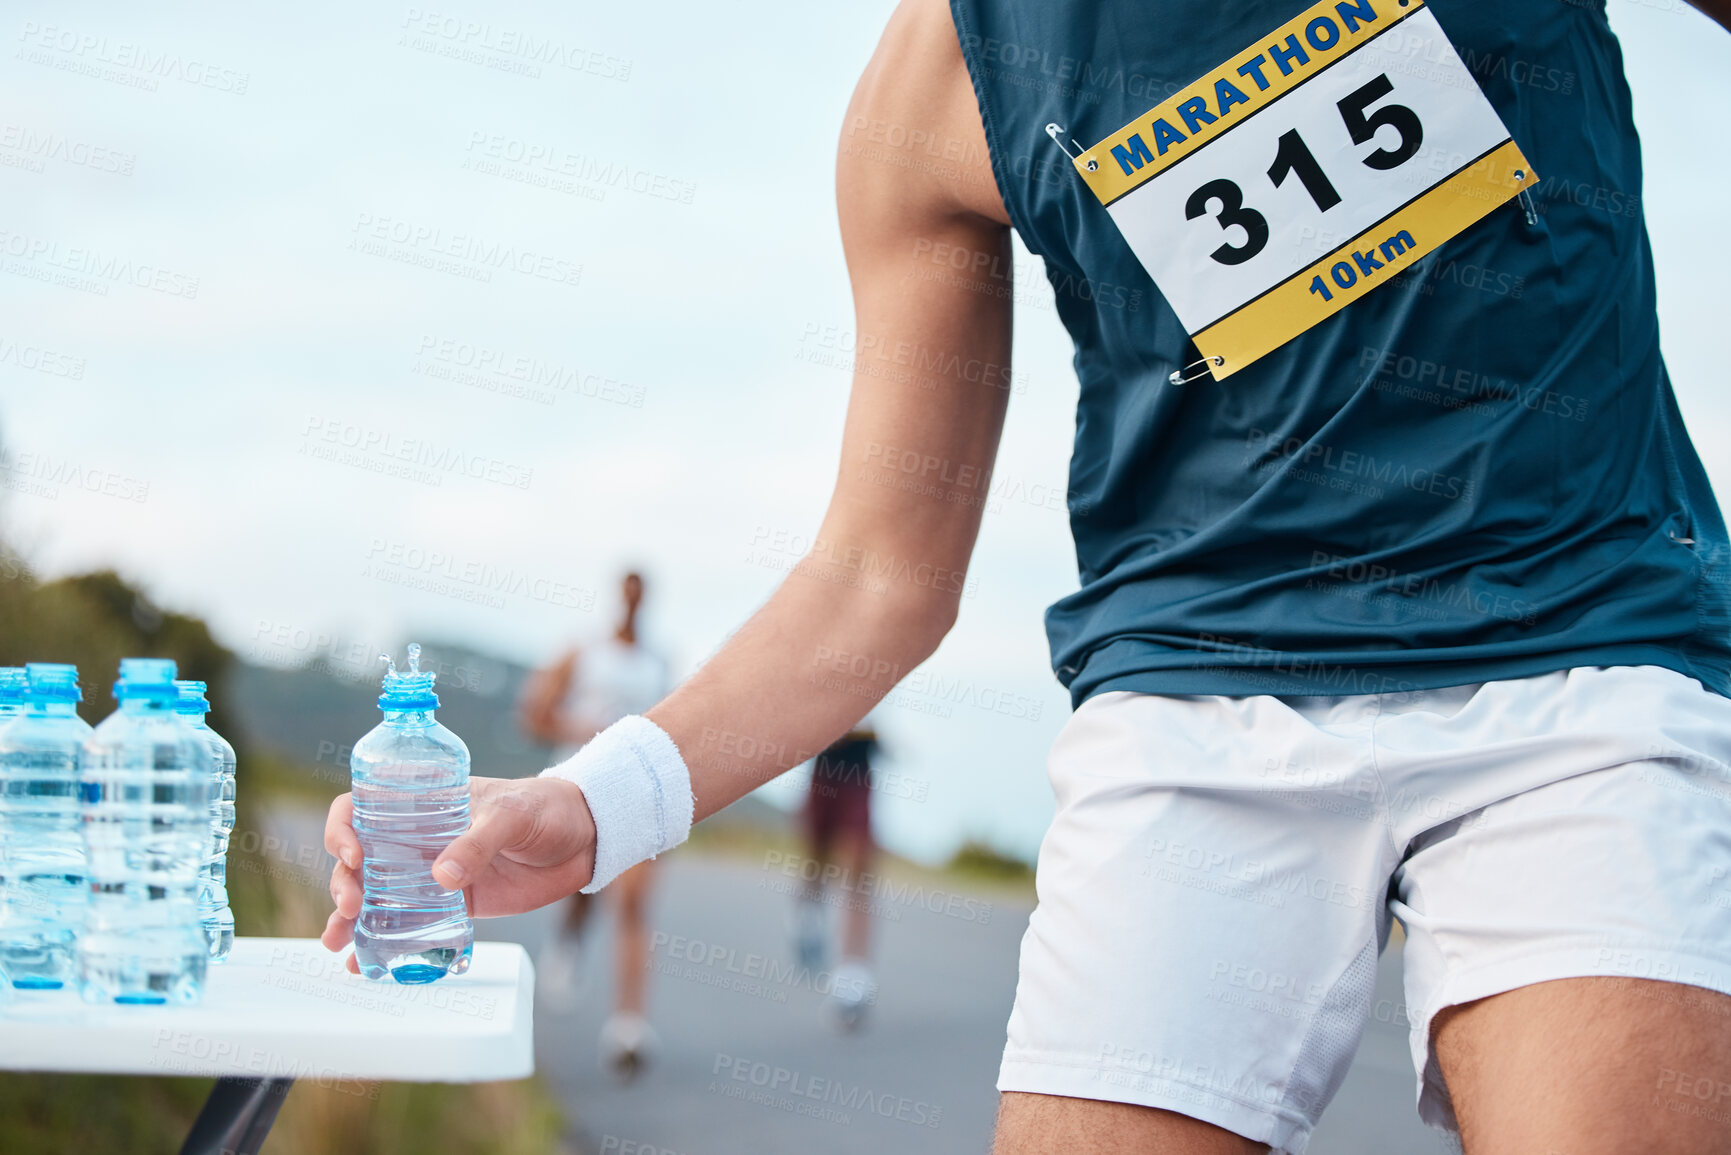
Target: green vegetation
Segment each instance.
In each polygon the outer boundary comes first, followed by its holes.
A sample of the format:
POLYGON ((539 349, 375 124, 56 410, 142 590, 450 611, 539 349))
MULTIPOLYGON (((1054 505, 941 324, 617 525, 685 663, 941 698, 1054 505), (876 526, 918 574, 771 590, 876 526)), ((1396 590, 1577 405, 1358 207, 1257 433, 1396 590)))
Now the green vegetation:
MULTIPOLYGON (((203 680, 218 688, 234 657, 215 640, 202 620, 161 610, 111 570, 43 583, 37 581, 17 558, 0 547, 0 665, 21 665, 29 661, 67 662, 78 665, 85 697, 80 713, 94 723, 114 708, 110 689, 122 657, 145 656, 175 659, 183 678, 203 680)), ((220 694, 213 693, 212 726, 224 734, 233 731, 220 694)))
MULTIPOLYGON (((211 724, 239 747, 237 844, 259 844, 263 817, 272 807, 320 805, 345 787, 331 778, 244 746, 219 693, 235 660, 198 618, 163 611, 112 571, 42 582, 0 545, 0 666, 55 660, 78 664, 86 699, 80 713, 94 723, 113 709, 109 689, 123 655, 175 658, 184 677, 205 680, 213 686, 211 724)), ((561 1151, 562 1118, 556 1103, 537 1079, 467 1086, 301 1082, 291 1091, 265 1148, 269 1155, 327 1155, 336 1152, 400 1155, 430 1151, 468 1155, 546 1155, 561 1151)), ((0 1073, 0 1147, 9 1155, 59 1155, 71 1151, 174 1155, 206 1096, 213 1080, 0 1073)), ((312 937, 322 929, 329 902, 321 892, 265 871, 236 869, 231 855, 230 895, 239 934, 312 937)))
MULTIPOLYGON (((938 866, 925 866, 880 848, 872 871, 894 882, 954 888, 961 886, 1000 901, 1034 901, 1034 868, 1020 859, 1005 855, 982 841, 970 840, 947 862, 938 866)), ((693 827, 688 844, 690 851, 764 863, 766 855, 777 853, 797 858, 808 852, 794 822, 763 801, 750 796, 693 827)))
POLYGON ((214 1080, 0 1073, 0 1117, 5 1120, 5 1151, 10 1155, 61 1155, 73 1151, 124 1151, 132 1155, 175 1155, 214 1080))
MULTIPOLYGON (((336 1152, 387 1155, 458 1152, 492 1155, 543 1155, 564 1150, 559 1139, 563 1123, 558 1107, 533 1079, 518 1082, 457 1086, 429 1084, 357 1084, 339 1081, 329 1088, 302 1081, 293 1088, 265 1146, 266 1155, 331 1155, 336 1152)), ((68 1152, 124 1152, 128 1155, 176 1155, 213 1080, 31 1074, 0 1075, 0 1109, 7 1155, 64 1155, 68 1152)))
POLYGON ((984 842, 970 839, 957 851, 948 864, 947 869, 960 876, 1000 882, 1032 883, 1034 868, 1024 861, 1004 854, 984 842))

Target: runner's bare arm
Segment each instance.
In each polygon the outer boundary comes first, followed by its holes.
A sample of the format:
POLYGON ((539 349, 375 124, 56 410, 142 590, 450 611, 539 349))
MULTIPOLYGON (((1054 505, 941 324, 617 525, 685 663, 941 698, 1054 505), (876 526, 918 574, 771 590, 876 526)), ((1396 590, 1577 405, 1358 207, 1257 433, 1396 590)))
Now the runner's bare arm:
POLYGON ((535 739, 546 744, 555 745, 563 741, 560 725, 559 708, 567 695, 575 673, 577 653, 574 649, 562 656, 552 664, 534 672, 526 682, 520 705, 520 718, 525 730, 535 739))
MULTIPOLYGON (((856 90, 844 126, 837 166, 837 196, 843 243, 854 292, 858 351, 836 483, 812 553, 715 657, 648 715, 672 736, 690 769, 697 818, 705 817, 830 744, 936 647, 955 619, 1008 400, 1011 319, 1009 223, 992 175, 975 100, 945 0, 902 0, 856 90)), ((442 885, 464 889, 472 914, 491 917, 534 909, 587 885, 593 872, 595 831, 582 791, 564 778, 474 779, 472 828, 442 852, 432 871, 442 885)), ((325 844, 337 861, 330 882, 335 906, 322 940, 333 951, 349 943, 361 905, 361 847, 352 828, 352 804, 346 794, 332 803, 325 844)))
POLYGON ((1731 0, 1689 0, 1693 5, 1727 29, 1731 31, 1731 0))
POLYGON ((900 678, 931 654, 955 619, 1008 400, 1011 324, 1009 223, 991 173, 976 101, 945 0, 902 0, 859 83, 844 122, 837 165, 837 196, 843 242, 854 294, 858 351, 836 483, 814 547, 764 607, 693 678, 647 715, 673 737, 690 768, 698 819, 714 812, 845 734, 900 678))

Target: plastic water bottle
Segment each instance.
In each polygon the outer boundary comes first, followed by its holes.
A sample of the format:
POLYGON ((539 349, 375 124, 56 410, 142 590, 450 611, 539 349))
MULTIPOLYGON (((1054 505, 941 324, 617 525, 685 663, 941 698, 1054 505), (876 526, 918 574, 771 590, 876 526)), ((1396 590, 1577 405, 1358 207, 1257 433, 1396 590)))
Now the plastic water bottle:
POLYGON ((179 692, 176 708, 183 721, 197 730, 210 751, 216 770, 210 809, 210 835, 201 872, 198 899, 200 920, 205 934, 211 963, 222 963, 228 958, 234 939, 234 921, 226 889, 226 859, 231 835, 235 822, 235 789, 236 755, 233 746, 207 725, 206 716, 210 707, 206 695, 206 682, 178 680, 174 683, 179 692))
POLYGON ((390 658, 378 704, 384 720, 355 744, 351 758, 353 825, 364 852, 362 909, 353 935, 360 974, 375 981, 388 976, 403 984, 425 983, 467 971, 472 953, 473 930, 462 892, 443 889, 432 877, 431 868, 440 851, 470 826, 469 753, 461 739, 433 719, 438 700, 433 691, 435 674, 419 670, 420 646, 408 646, 409 670, 399 672, 390 658))
POLYGON ((6 721, 21 714, 25 705, 27 690, 27 676, 24 667, 0 667, 0 726, 4 725, 6 721))
POLYGON ((32 664, 15 677, 3 671, 4 697, 24 697, 21 713, 0 725, 0 969, 13 987, 26 990, 58 990, 72 978, 74 944, 83 918, 86 883, 78 801, 77 762, 81 746, 92 730, 75 712, 80 696, 76 669, 70 665, 32 664))
POLYGON ((124 659, 113 691, 120 708, 97 726, 85 744, 80 762, 80 790, 90 885, 89 904, 77 954, 80 992, 87 1001, 138 1004, 197 1001, 202 993, 208 955, 197 906, 198 883, 210 832, 210 801, 216 773, 206 742, 176 712, 175 662, 155 659, 124 659))
MULTIPOLYGON (((5 723, 22 712, 25 695, 25 670, 21 667, 0 667, 0 730, 5 723)), ((4 818, 0 816, 0 919, 4 919, 7 885, 4 869, 5 851, 4 818)), ((0 1005, 7 1003, 12 997, 11 979, 5 965, 3 952, 0 952, 0 1005)), ((4 786, 0 784, 0 807, 4 807, 4 786)))

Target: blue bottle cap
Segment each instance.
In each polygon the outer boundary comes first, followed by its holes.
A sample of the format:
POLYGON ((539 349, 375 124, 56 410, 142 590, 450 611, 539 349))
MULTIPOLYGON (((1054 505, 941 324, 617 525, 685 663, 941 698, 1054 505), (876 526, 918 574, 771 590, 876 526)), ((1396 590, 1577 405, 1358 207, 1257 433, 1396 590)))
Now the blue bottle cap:
POLYGON ((0 707, 19 706, 23 705, 27 698, 27 680, 25 668, 19 667, 0 667, 0 707))
POLYGON ((56 663, 29 663, 25 668, 29 689, 29 699, 34 702, 80 702, 83 696, 78 684, 78 673, 75 665, 56 663))
POLYGON ((174 684, 178 666, 172 659, 123 658, 120 665, 120 675, 113 689, 115 698, 120 701, 141 699, 171 703, 179 696, 174 684))
POLYGON ((197 680, 177 680, 173 683, 178 693, 175 703, 176 713, 192 716, 202 716, 209 712, 210 706, 206 696, 207 683, 197 680))
POLYGON ((409 667, 407 671, 398 671, 390 655, 380 655, 388 668, 383 680, 383 691, 378 700, 379 709, 387 711, 409 711, 430 710, 438 707, 439 701, 433 690, 436 673, 421 671, 419 667, 421 646, 411 642, 407 648, 409 667))

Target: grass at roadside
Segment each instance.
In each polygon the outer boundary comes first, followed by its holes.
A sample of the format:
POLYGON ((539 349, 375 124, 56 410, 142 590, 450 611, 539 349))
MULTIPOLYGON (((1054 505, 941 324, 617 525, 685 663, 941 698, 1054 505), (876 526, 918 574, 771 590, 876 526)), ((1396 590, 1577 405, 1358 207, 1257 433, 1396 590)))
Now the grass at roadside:
MULTIPOLYGON (((944 865, 927 866, 880 849, 873 871, 892 882, 961 888, 1000 901, 1034 903, 1033 867, 1002 854, 980 842, 969 841, 944 865)), ((743 822, 728 821, 725 810, 713 819, 693 827, 689 843, 694 850, 764 863, 777 853, 786 857, 773 860, 778 864, 798 861, 808 853, 798 834, 796 816, 789 815, 784 826, 778 827, 757 821, 743 822)))
POLYGON ((68 1152, 125 1152, 129 1155, 175 1155, 214 1080, 8 1073, 0 1076, 0 1118, 6 1155, 64 1155, 68 1152))

